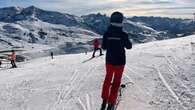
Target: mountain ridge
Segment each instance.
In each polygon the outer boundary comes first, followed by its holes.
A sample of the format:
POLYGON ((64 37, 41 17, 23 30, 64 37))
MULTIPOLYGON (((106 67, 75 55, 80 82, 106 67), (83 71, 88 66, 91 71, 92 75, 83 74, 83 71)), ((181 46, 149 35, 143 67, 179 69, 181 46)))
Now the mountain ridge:
MULTIPOLYGON (((80 16, 81 17, 65 13, 61 13, 56 11, 49 11, 38 8, 34 6, 24 8, 22 7, 12 7, 0 8, 0 40, 2 48, 7 47, 11 48, 16 47, 24 47, 22 46, 24 43, 31 44, 37 44, 53 46, 56 48, 60 48, 60 50, 67 51, 67 49, 70 53, 70 46, 71 44, 71 49, 75 49, 79 48, 83 51, 91 50, 90 47, 92 40, 96 37, 100 38, 105 32, 110 24, 109 20, 110 18, 104 14, 99 13, 97 14, 92 14, 80 16), (44 33, 42 35, 39 33, 44 33)), ((124 26, 123 30, 128 33, 129 37, 133 43, 144 43, 153 41, 180 37, 192 34, 194 32, 193 25, 192 21, 188 20, 157 17, 124 17, 124 26)))

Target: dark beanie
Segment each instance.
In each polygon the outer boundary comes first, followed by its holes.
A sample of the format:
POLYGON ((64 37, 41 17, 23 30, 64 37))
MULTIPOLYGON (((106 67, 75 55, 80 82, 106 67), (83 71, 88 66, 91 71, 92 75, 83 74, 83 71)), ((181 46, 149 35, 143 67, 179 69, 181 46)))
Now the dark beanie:
POLYGON ((119 12, 116 12, 112 13, 110 21, 112 23, 122 23, 123 21, 123 14, 119 12))

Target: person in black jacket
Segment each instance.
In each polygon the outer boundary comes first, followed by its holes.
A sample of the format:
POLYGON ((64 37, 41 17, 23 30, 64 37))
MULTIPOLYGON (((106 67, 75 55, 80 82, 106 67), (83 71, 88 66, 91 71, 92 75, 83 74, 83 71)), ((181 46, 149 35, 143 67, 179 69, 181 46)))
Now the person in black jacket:
POLYGON ((123 14, 119 12, 115 12, 111 15, 110 24, 110 25, 107 30, 103 37, 102 47, 105 51, 106 49, 106 74, 102 90, 102 96, 103 102, 101 106, 101 110, 105 110, 108 103, 108 105, 107 110, 113 110, 116 103, 117 95, 118 97, 118 92, 121 82, 121 80, 125 64, 126 64, 126 62, 125 47, 126 49, 130 49, 132 48, 132 44, 129 39, 127 33, 123 32, 122 28, 123 26, 122 21, 123 23, 123 14))

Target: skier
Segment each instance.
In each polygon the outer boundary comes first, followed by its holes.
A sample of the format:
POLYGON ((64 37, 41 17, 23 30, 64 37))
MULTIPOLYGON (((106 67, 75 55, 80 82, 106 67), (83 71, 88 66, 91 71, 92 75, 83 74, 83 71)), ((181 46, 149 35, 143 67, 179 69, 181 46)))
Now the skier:
POLYGON ((52 51, 50 54, 51 55, 51 59, 54 59, 53 55, 54 56, 53 52, 52 51))
POLYGON ((101 106, 101 110, 105 110, 108 103, 108 105, 107 110, 114 110, 115 105, 118 94, 119 89, 124 68, 126 62, 125 47, 126 49, 130 49, 132 48, 132 44, 128 38, 128 35, 124 32, 122 31, 123 23, 122 25, 123 19, 123 14, 119 12, 115 12, 111 15, 110 24, 110 25, 107 30, 103 37, 102 48, 107 51, 106 54, 106 74, 105 79, 103 84, 102 93, 102 97, 103 101, 101 106))
POLYGON ((93 59, 95 56, 95 52, 98 50, 100 50, 100 56, 103 55, 102 52, 102 50, 99 46, 100 44, 97 38, 95 39, 94 40, 93 45, 94 47, 94 51, 92 57, 93 59))
POLYGON ((193 42, 189 43, 191 44, 191 49, 193 55, 194 53, 195 47, 195 43, 193 42))
POLYGON ((14 50, 13 49, 11 55, 9 55, 10 57, 10 59, 12 67, 10 68, 17 68, 15 61, 16 61, 16 54, 14 50))

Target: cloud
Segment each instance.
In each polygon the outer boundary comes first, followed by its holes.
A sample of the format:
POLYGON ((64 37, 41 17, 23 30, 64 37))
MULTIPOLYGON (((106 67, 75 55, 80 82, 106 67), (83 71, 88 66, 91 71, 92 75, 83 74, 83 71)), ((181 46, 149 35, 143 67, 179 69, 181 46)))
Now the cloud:
POLYGON ((136 3, 139 4, 143 4, 147 5, 154 4, 172 4, 176 2, 172 1, 167 1, 169 0, 165 1, 157 0, 154 0, 150 1, 141 1, 136 3))
POLYGON ((105 0, 103 1, 115 2, 124 2, 128 0, 105 0))
POLYGON ((186 3, 190 3, 195 2, 194 0, 176 0, 177 2, 186 3))
POLYGON ((193 11, 195 12, 194 8, 195 6, 195 0, 133 0, 83 0, 0 0, 0 7, 13 6, 19 5, 20 6, 26 7, 32 5, 48 10, 58 11, 77 15, 83 15, 91 13, 97 13, 99 12, 108 14, 108 15, 114 11, 121 11, 126 15, 148 15, 148 13, 153 13, 154 15, 157 11, 164 15, 170 16, 171 14, 165 12, 171 11, 179 15, 183 13, 183 14, 192 13, 193 11))
POLYGON ((195 11, 195 7, 189 7, 191 6, 187 7, 188 6, 184 7, 166 7, 152 8, 142 8, 132 9, 128 9, 128 11, 149 11, 162 10, 173 10, 171 11, 176 10, 174 11, 179 10, 190 10, 194 9, 195 11))

